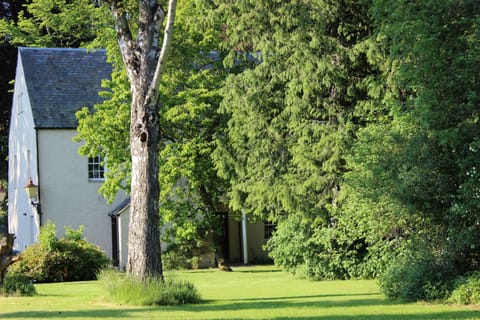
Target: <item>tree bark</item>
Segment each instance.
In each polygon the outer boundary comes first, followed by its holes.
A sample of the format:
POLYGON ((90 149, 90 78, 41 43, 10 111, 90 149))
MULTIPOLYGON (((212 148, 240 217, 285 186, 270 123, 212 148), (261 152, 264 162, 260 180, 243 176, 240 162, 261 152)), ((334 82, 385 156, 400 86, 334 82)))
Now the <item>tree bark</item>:
POLYGON ((10 265, 17 260, 16 256, 12 255, 12 250, 15 237, 13 234, 6 234, 0 233, 0 285, 2 285, 5 274, 8 267, 10 265))
POLYGON ((159 224, 159 206, 158 153, 159 136, 158 117, 150 115, 156 106, 146 105, 138 96, 132 102, 131 127, 130 141, 132 161, 131 204, 130 211, 128 257, 127 271, 142 279, 148 276, 162 276, 159 224))
POLYGON ((156 0, 139 0, 139 15, 137 37, 132 36, 128 19, 128 14, 122 7, 122 0, 110 0, 109 4, 116 23, 117 34, 124 64, 130 81, 132 94, 130 136, 130 145, 132 161, 131 202, 130 212, 127 271, 143 281, 148 276, 162 277, 162 272, 159 221, 159 197, 160 189, 158 175, 159 167, 158 156, 160 139, 159 120, 159 102, 158 95, 159 85, 171 40, 176 7, 176 0, 169 0, 168 13, 161 49, 159 45, 160 32, 166 13, 156 0))

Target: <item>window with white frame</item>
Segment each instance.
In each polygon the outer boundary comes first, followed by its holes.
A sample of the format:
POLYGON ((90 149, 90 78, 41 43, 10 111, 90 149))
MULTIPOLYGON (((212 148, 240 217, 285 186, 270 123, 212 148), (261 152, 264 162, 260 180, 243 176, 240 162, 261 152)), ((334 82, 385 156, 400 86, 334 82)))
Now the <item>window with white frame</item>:
POLYGON ((89 157, 88 160, 88 177, 89 181, 104 181, 104 176, 105 170, 104 161, 103 157, 99 156, 94 156, 96 157, 89 157))

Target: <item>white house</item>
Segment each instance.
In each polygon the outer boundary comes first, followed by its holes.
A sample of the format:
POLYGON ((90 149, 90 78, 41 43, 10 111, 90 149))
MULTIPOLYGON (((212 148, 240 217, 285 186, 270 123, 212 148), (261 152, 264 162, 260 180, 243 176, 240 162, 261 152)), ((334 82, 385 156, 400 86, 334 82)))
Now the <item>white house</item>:
MULTIPOLYGON (((102 79, 110 79, 111 67, 106 61, 105 50, 34 48, 19 48, 9 138, 9 206, 8 211, 9 232, 16 235, 15 248, 20 251, 38 240, 40 226, 48 221, 56 223, 58 235, 62 235, 65 225, 76 229, 83 224, 85 237, 102 248, 118 267, 126 266, 129 200, 126 195, 119 195, 111 205, 97 192, 103 180, 102 159, 82 157, 78 153, 79 144, 71 140, 76 134, 77 121, 74 113, 85 106, 91 107, 102 101, 98 94, 102 79), (38 187, 37 198, 31 201, 24 189, 30 178, 38 187)), ((262 248, 269 227, 262 224, 243 224, 227 216, 224 227, 224 256, 232 261, 266 260, 266 255, 262 248)))
POLYGON ((15 249, 21 250, 38 240, 39 227, 48 221, 53 221, 57 226, 57 233, 62 234, 65 225, 76 229, 81 225, 85 226, 84 234, 88 240, 98 245, 105 250, 108 256, 112 257, 111 219, 108 215, 123 200, 120 196, 111 206, 97 193, 103 178, 103 169, 98 158, 81 157, 77 152, 79 144, 71 140, 76 134, 77 122, 75 116, 75 112, 85 106, 92 106, 102 100, 98 95, 102 79, 110 78, 111 66, 106 63, 105 50, 88 51, 84 49, 57 49, 19 48, 9 138, 9 232, 16 234, 15 249), (38 187, 38 196, 34 203, 42 206, 33 206, 24 189, 30 177, 38 187))

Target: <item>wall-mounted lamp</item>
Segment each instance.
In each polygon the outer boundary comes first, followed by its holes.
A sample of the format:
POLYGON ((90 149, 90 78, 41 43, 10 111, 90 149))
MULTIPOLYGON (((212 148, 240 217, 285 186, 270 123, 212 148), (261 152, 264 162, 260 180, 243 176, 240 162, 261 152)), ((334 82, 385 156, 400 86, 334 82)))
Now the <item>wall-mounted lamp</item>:
POLYGON ((41 206, 39 201, 37 201, 38 186, 34 184, 32 178, 30 177, 27 183, 24 188, 31 202, 31 205, 35 207, 37 210, 37 212, 40 216, 41 212, 41 206))

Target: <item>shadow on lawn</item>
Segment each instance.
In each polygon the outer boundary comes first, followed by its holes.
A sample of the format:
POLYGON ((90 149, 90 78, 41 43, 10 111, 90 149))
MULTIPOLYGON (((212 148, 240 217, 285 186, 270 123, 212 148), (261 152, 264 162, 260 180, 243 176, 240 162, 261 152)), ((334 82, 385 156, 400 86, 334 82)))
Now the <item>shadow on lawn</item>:
MULTIPOLYGON (((424 314, 397 314, 355 315, 330 315, 332 314, 322 315, 321 310, 317 315, 309 317, 295 316, 268 318, 261 317, 261 319, 268 320, 292 319, 301 320, 314 320, 318 319, 341 320, 415 320, 452 319, 462 320, 473 319, 479 319, 480 315, 480 311, 468 310, 459 311, 439 312, 424 314)), ((144 315, 150 311, 154 311, 156 308, 143 308, 141 309, 110 309, 98 310, 76 311, 59 312, 55 311, 49 312, 35 312, 37 311, 22 312, 22 311, 4 314, 0 314, 2 319, 20 318, 25 319, 75 319, 79 318, 83 319, 122 318, 128 318, 135 317, 136 312, 144 315)), ((232 320, 239 319, 243 319, 241 317, 227 318, 232 320)), ((178 307, 179 311, 183 309, 178 307)))
POLYGON ((278 269, 264 269, 266 270, 259 269, 259 270, 241 269, 244 267, 236 267, 234 264, 232 267, 235 272, 242 273, 272 273, 283 272, 282 270, 278 269))
MULTIPOLYGON (((384 301, 376 299, 337 300, 320 300, 322 301, 315 300, 305 301, 305 299, 310 299, 304 297, 297 301, 297 299, 288 298, 288 300, 281 300, 261 299, 263 300, 245 302, 242 300, 225 300, 226 303, 219 304, 215 303, 216 304, 207 303, 194 306, 195 311, 199 312, 206 311, 231 311, 250 310, 272 309, 295 308, 313 308, 318 309, 320 313, 322 309, 333 308, 346 308, 371 306, 369 307, 382 306, 395 305, 395 302, 384 301)), ((310 298, 314 299, 314 297, 310 297, 310 298)))
POLYGON ((214 312, 237 311, 241 313, 244 310, 276 310, 284 308, 313 308, 318 310, 318 314, 314 316, 300 316, 296 317, 291 315, 287 317, 261 318, 262 319, 287 319, 308 320, 321 319, 344 320, 360 320, 364 319, 377 320, 400 319, 409 320, 456 319, 460 320, 473 319, 480 319, 480 310, 454 310, 442 312, 421 313, 417 314, 413 313, 408 313, 408 304, 405 304, 405 313, 399 313, 389 314, 387 309, 385 314, 378 313, 378 311, 372 310, 375 314, 369 314, 367 310, 363 311, 367 314, 347 315, 331 315, 328 309, 345 308, 345 312, 349 313, 348 309, 356 307, 374 307, 402 305, 404 303, 382 299, 356 299, 354 296, 379 295, 375 293, 368 294, 343 294, 321 295, 290 297, 224 300, 224 304, 215 304, 207 303, 198 305, 191 307, 197 312, 214 312), (330 299, 336 297, 348 297, 349 295, 353 299, 341 300, 336 300, 330 299))
MULTIPOLYGON (((264 320, 285 319, 308 320, 322 319, 337 320, 419 320, 446 319, 455 319, 459 320, 476 319, 480 319, 480 311, 476 310, 464 310, 415 314, 388 314, 390 313, 376 314, 338 315, 331 315, 325 308, 345 307, 358 305, 367 306, 374 306, 380 304, 389 304, 387 303, 378 303, 378 300, 370 299, 365 300, 347 301, 325 301, 321 303, 313 302, 314 306, 319 307, 318 314, 313 316, 281 316, 269 318, 268 316, 259 318, 264 320)), ((135 318, 137 313, 141 313, 143 317, 150 312, 154 312, 163 307, 147 307, 145 308, 111 309, 76 311, 67 311, 63 312, 55 311, 22 311, 0 314, 0 319, 10 319, 14 318, 31 319, 75 319, 79 318, 83 319, 122 318, 135 318)), ((261 303, 250 303, 233 303, 225 305, 210 305, 206 304, 172 307, 168 307, 170 312, 177 310, 184 311, 188 308, 191 312, 214 311, 227 311, 231 309, 236 311, 236 317, 232 318, 229 317, 224 319, 242 319, 241 314, 242 310, 253 309, 267 309, 289 307, 298 307, 313 306, 309 303, 304 303, 286 302, 269 304, 265 302, 261 303)))
POLYGON ((377 293, 357 293, 355 294, 325 294, 313 295, 299 296, 277 297, 254 298, 244 298, 224 300, 222 301, 266 301, 285 300, 308 299, 322 298, 337 297, 344 297, 367 296, 378 296, 381 294, 377 293))
POLYGON ((75 311, 21 311, 9 313, 0 313, 0 319, 13 319, 11 318, 19 319, 17 318, 26 319, 67 319, 71 318, 74 319, 76 318, 89 319, 100 318, 98 319, 107 318, 115 318, 119 317, 122 318, 134 316, 138 312, 148 312, 154 310, 153 308, 147 308, 135 309, 110 309, 75 311))
POLYGON ((328 315, 322 316, 320 313, 318 316, 306 317, 285 317, 271 318, 271 320, 275 319, 277 320, 284 319, 307 320, 327 319, 330 320, 440 320, 444 319, 469 320, 479 319, 480 313, 477 311, 463 310, 465 311, 459 311, 441 312, 422 314, 388 314, 366 315, 328 315))
POLYGON ((409 304, 386 300, 382 298, 374 298, 375 293, 368 294, 351 294, 315 295, 292 297, 283 297, 248 299, 237 299, 218 301, 205 301, 199 304, 193 305, 162 307, 125 308, 112 308, 88 310, 80 310, 59 312, 55 311, 20 311, 0 314, 1 319, 21 318, 26 319, 65 319, 126 318, 134 318, 147 315, 151 312, 153 316, 161 316, 161 308, 170 312, 183 312, 188 311, 196 314, 200 320, 204 311, 206 319, 211 319, 217 313, 228 319, 240 319, 243 311, 259 310, 260 319, 268 320, 279 319, 314 320, 316 319, 343 320, 408 320, 455 319, 461 320, 474 319, 480 319, 480 310, 471 309, 439 311, 420 313, 408 313, 409 304), (311 316, 300 315, 296 316, 291 314, 291 308, 302 310, 302 308, 313 309, 315 314, 311 316), (351 308, 366 307, 360 311, 365 314, 352 314, 351 308), (344 309, 346 314, 331 315, 334 309, 344 309), (273 310, 277 317, 269 317, 265 311, 273 310), (403 311, 395 312, 388 310, 388 306, 398 306, 394 309, 403 311), (372 296, 372 298, 363 299, 356 296, 372 296), (281 309, 289 309, 290 311, 284 313, 281 309), (334 299, 343 296, 343 300, 334 299), (381 311, 382 306, 387 308, 381 311), (233 313, 233 317, 227 316, 233 313))

